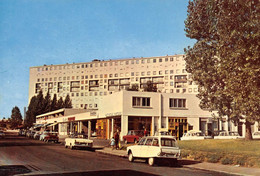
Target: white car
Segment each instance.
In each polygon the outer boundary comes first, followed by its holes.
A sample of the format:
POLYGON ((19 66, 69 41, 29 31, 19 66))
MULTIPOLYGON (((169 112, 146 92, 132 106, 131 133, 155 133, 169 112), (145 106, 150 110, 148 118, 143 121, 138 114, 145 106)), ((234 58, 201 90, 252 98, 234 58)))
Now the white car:
POLYGON ((93 140, 81 138, 65 138, 65 148, 71 148, 69 149, 80 148, 92 148, 93 146, 93 140))
POLYGON ((153 166, 157 160, 164 159, 170 160, 172 163, 176 163, 178 161, 176 160, 180 158, 180 150, 178 146, 177 147, 177 142, 174 136, 165 136, 162 135, 158 136, 152 136, 144 137, 141 139, 137 145, 135 145, 127 147, 128 158, 130 162, 133 162, 135 158, 147 159, 150 166, 153 166))
POLYGON ((257 131, 253 133, 252 136, 253 139, 260 139, 260 131, 257 131))
POLYGON ((49 131, 45 131, 40 135, 39 140, 43 141, 46 136, 48 135, 49 131))
POLYGON ((242 137, 237 133, 239 132, 231 132, 233 131, 229 132, 224 131, 220 132, 218 136, 214 136, 214 139, 239 139, 244 138, 242 137))
POLYGON ((204 140, 205 138, 205 137, 201 131, 192 130, 188 131, 189 132, 183 134, 183 136, 179 139, 182 140, 204 140))

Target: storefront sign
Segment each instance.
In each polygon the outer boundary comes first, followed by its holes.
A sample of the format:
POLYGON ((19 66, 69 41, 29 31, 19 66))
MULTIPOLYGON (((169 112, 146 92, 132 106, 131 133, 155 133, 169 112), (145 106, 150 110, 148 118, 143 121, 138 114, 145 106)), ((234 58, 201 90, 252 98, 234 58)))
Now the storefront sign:
POLYGON ((113 113, 109 113, 105 114, 106 117, 117 116, 122 115, 122 113, 120 112, 117 112, 113 113))
POLYGON ((69 116, 68 121, 75 121, 75 117, 70 117, 69 116))
POLYGON ((96 116, 96 112, 90 112, 90 116, 96 116))

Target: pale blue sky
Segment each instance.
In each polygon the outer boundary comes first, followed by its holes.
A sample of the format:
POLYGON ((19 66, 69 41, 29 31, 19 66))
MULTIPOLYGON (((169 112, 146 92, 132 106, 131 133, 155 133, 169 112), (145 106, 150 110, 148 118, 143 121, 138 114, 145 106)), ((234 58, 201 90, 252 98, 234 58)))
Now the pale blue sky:
POLYGON ((187 10, 188 0, 0 0, 0 106, 0 118, 11 116, 11 111, 14 106, 18 106, 23 114, 23 107, 28 106, 29 67, 34 66, 69 63, 86 62, 96 59, 103 59, 101 60, 136 57, 144 57, 180 54, 184 53, 183 49, 189 45, 193 45, 194 41, 187 38, 184 31, 184 21, 187 15, 187 10))

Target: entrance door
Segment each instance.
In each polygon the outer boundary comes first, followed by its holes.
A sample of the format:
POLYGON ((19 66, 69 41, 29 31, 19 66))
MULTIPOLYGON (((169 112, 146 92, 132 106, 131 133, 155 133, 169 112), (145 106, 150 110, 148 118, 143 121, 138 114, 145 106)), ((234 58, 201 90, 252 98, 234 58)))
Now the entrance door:
POLYGON ((179 140, 183 135, 183 128, 184 130, 183 125, 184 127, 183 123, 180 123, 179 128, 179 140))

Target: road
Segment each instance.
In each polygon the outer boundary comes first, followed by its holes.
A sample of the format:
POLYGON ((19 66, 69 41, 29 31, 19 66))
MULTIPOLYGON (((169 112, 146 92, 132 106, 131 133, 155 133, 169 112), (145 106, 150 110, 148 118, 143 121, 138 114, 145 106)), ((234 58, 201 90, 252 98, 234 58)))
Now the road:
POLYGON ((41 141, 26 138, 9 133, 5 139, 0 139, 0 175, 10 175, 26 173, 33 175, 45 174, 46 175, 119 175, 130 176, 139 175, 179 175, 184 176, 182 175, 204 176, 202 175, 222 176, 226 174, 199 170, 194 170, 183 167, 182 164, 173 167, 171 166, 163 165, 152 167, 148 166, 148 164, 142 161, 131 163, 125 158, 121 158, 116 156, 106 155, 88 150, 74 150, 66 149, 63 145, 51 143, 48 144, 41 141))

